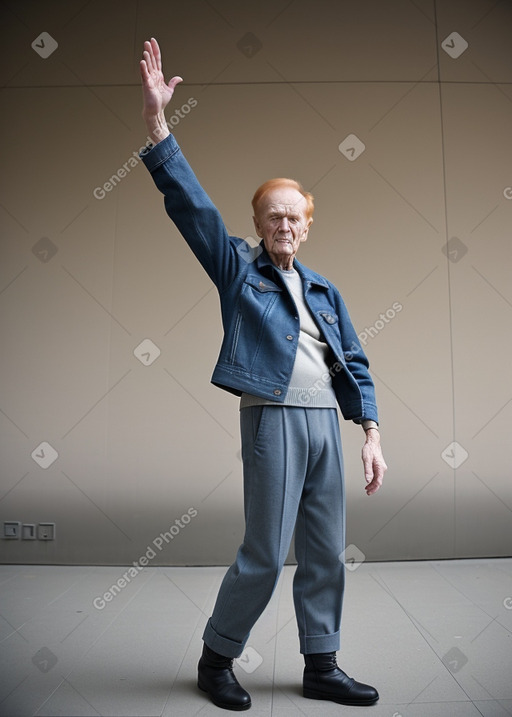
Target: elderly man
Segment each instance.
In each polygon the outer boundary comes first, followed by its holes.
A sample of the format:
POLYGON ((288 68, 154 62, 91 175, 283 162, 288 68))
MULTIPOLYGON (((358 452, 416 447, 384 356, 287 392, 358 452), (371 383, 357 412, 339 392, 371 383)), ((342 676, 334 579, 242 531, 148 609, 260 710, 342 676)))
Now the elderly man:
POLYGON ((366 436, 362 454, 368 496, 379 489, 386 466, 381 452, 373 384, 367 362, 339 292, 328 280, 299 263, 295 258, 301 242, 306 241, 313 218, 313 197, 292 179, 273 179, 259 187, 253 198, 255 231, 262 241, 255 252, 240 238, 228 236, 220 215, 200 185, 167 126, 163 112, 181 78, 176 76, 166 84, 162 71, 160 50, 155 39, 145 43, 141 67, 144 101, 143 115, 153 144, 141 157, 165 199, 165 209, 220 292, 224 336, 212 383, 241 397, 240 412, 244 483, 245 535, 235 560, 224 577, 212 614, 203 633, 203 652, 198 667, 198 685, 218 707, 241 711, 251 707, 251 699, 233 674, 233 659, 243 653, 250 631, 270 600, 287 555, 294 530, 297 566, 292 587, 301 651, 304 655, 303 696, 351 705, 370 705, 378 700, 378 691, 349 677, 337 666, 344 578, 344 495, 342 454, 336 405, 345 417, 363 426, 366 436))

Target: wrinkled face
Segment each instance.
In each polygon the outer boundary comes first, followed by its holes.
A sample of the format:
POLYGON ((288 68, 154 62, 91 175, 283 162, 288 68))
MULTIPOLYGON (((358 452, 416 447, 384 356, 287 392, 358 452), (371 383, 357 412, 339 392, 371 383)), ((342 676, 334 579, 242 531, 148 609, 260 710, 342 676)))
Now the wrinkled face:
POLYGON ((264 240, 264 245, 274 264, 283 268, 291 268, 293 260, 301 242, 306 241, 312 219, 306 219, 306 200, 298 190, 288 187, 272 189, 264 195, 258 208, 257 215, 253 218, 257 235, 264 240))

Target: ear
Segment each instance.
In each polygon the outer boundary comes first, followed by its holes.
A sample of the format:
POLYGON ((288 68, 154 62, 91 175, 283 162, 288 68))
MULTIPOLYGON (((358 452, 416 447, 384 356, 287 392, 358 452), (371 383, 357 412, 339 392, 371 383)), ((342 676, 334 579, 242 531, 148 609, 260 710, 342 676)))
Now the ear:
POLYGON ((253 221, 256 233, 258 237, 263 238, 262 232, 262 228, 256 216, 253 216, 253 221))
POLYGON ((307 223, 300 240, 301 242, 305 242, 307 240, 310 226, 313 222, 313 218, 307 219, 307 223))

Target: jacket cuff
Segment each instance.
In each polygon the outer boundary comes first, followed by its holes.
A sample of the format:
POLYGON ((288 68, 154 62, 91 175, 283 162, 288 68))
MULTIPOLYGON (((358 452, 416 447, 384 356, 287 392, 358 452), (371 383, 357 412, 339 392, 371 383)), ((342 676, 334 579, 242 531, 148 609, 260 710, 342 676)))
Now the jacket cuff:
POLYGON ((147 169, 151 172, 168 159, 180 149, 174 136, 171 134, 157 144, 142 151, 139 156, 145 165, 147 169))
POLYGON ((373 403, 367 402, 363 404, 363 412, 361 416, 353 419, 354 423, 359 425, 363 425, 367 422, 375 422, 378 426, 379 420, 377 406, 373 403))

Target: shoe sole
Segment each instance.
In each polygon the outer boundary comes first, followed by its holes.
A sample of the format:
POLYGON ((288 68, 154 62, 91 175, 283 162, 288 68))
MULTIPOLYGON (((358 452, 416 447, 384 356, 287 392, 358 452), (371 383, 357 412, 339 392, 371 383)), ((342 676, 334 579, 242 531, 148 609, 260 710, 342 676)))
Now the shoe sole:
POLYGON ((238 705, 226 704, 214 699, 207 689, 202 686, 198 680, 197 685, 199 689, 206 693, 209 697, 213 704, 223 709, 235 711, 243 711, 248 710, 252 706, 252 702, 242 705, 238 705))
POLYGON ((345 700, 340 698, 334 694, 330 695, 327 693, 318 692, 308 689, 303 689, 303 696, 306 698, 312 699, 332 701, 336 703, 351 706, 369 706, 374 704, 378 701, 379 697, 369 700, 345 700))

